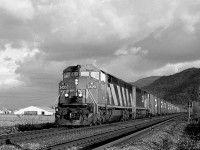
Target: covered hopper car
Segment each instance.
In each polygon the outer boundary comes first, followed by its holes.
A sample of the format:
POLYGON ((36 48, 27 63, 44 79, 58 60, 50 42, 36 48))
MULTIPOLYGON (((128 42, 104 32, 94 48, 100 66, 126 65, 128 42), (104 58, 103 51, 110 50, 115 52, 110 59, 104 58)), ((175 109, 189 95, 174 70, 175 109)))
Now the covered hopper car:
POLYGON ((59 85, 59 90, 58 103, 56 109, 55 120, 58 125, 65 125, 80 126, 85 125, 100 124, 109 122, 124 121, 137 118, 146 117, 157 115, 180 112, 179 108, 165 101, 160 99, 153 95, 116 77, 101 70, 97 68, 92 65, 78 65, 76 66, 70 66, 66 68, 63 72, 63 78, 59 85), (170 106, 170 109, 167 108, 170 106))

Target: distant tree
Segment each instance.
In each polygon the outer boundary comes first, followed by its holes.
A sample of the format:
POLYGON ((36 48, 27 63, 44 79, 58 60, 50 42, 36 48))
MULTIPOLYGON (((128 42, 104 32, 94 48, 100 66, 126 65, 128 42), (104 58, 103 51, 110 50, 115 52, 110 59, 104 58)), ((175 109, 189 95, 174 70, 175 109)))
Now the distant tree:
POLYGON ((160 97, 171 102, 175 104, 184 104, 185 106, 189 104, 187 103, 190 101, 200 101, 200 69, 196 68, 191 68, 175 74, 173 75, 160 77, 160 78, 156 80, 152 83, 145 87, 143 88, 148 91, 149 91, 154 94, 159 95, 159 97, 160 97))

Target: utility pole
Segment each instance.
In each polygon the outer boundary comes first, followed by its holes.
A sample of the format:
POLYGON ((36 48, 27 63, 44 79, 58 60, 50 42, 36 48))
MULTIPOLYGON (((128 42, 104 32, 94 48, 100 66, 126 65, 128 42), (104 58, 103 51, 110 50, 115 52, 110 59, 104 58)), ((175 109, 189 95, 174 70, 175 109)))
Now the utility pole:
POLYGON ((188 125, 190 122, 190 99, 191 97, 187 95, 188 105, 188 125))
POLYGON ((190 123, 190 101, 188 106, 189 108, 188 109, 189 111, 188 116, 189 114, 188 119, 188 123, 190 123))

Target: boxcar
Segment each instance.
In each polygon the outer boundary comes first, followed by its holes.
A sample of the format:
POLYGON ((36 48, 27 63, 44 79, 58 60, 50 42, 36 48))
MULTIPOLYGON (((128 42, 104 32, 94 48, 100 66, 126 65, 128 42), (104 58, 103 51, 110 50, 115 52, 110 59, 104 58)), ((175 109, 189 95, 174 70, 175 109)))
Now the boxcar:
POLYGON ((150 112, 152 116, 155 116, 156 115, 155 106, 155 96, 151 94, 150 95, 150 112))
POLYGON ((165 113, 165 106, 164 108, 165 103, 163 99, 161 99, 161 115, 164 115, 165 113))
POLYGON ((158 96, 157 101, 157 107, 158 105, 157 110, 157 114, 160 115, 161 115, 161 100, 158 96))

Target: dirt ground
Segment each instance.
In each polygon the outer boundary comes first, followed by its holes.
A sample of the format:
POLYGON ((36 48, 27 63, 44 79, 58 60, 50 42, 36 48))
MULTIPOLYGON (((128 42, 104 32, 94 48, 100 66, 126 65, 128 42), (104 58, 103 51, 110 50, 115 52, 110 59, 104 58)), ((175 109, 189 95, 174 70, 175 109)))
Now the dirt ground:
POLYGON ((189 149, 193 150, 197 150, 200 149, 200 142, 195 141, 189 138, 184 132, 187 125, 188 125, 186 117, 182 117, 177 120, 174 121, 155 129, 151 130, 151 131, 144 134, 140 135, 133 139, 130 139, 126 141, 113 146, 114 147, 106 148, 106 150, 120 150, 118 149, 127 150, 185 150, 189 149), (193 145, 190 144, 193 143, 193 145))
POLYGON ((17 124, 34 124, 43 123, 50 122, 54 122, 55 118, 54 116, 47 116, 31 115, 0 115, 0 127, 11 126, 13 126, 17 124))

